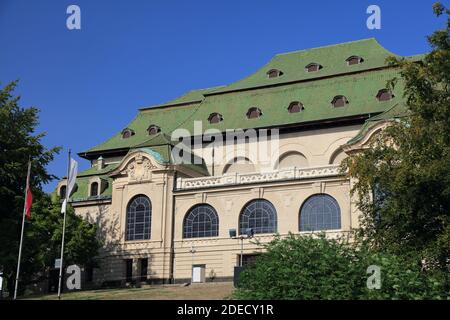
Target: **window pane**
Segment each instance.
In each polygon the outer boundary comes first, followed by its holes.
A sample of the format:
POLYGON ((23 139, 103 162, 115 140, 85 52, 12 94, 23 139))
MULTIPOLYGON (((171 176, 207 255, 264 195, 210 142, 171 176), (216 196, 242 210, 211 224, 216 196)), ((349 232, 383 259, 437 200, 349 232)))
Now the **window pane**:
POLYGON ((325 194, 319 194, 308 198, 302 206, 300 214, 299 229, 301 231, 333 230, 341 228, 341 217, 339 205, 333 197, 325 194))
POLYGON ((143 196, 137 196, 128 204, 127 215, 126 240, 145 240, 150 239, 151 219, 151 202, 147 197, 143 196))
POLYGON ((262 233, 273 233, 277 232, 277 216, 275 208, 269 201, 263 199, 259 199, 251 202, 244 207, 240 216, 239 231, 240 234, 244 234, 248 228, 252 228, 255 234, 262 233))
POLYGON ((219 225, 218 220, 218 216, 214 208, 208 205, 198 205, 189 211, 184 220, 183 231, 183 238, 213 237, 218 235, 218 231, 219 225))

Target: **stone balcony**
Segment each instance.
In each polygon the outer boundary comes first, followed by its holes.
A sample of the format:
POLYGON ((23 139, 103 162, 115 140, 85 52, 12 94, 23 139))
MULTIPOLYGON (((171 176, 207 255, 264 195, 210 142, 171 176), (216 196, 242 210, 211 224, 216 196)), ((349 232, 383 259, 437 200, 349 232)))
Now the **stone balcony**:
POLYGON ((216 187, 247 184, 266 182, 271 182, 291 180, 298 180, 316 178, 331 177, 341 175, 339 165, 326 165, 326 166, 302 168, 296 168, 296 167, 267 172, 241 173, 226 174, 221 176, 212 176, 193 178, 178 178, 176 184, 176 190, 186 190, 202 188, 216 187))

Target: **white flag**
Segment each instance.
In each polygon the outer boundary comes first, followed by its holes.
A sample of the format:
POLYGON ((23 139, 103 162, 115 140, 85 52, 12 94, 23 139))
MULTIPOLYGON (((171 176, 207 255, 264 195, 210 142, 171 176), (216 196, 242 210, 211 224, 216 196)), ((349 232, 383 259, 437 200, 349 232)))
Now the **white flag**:
POLYGON ((62 205, 61 213, 65 213, 66 211, 67 204, 67 200, 70 196, 72 192, 75 185, 75 180, 76 182, 78 163, 74 159, 70 158, 69 173, 68 181, 66 189, 66 199, 64 199, 64 201, 62 205))

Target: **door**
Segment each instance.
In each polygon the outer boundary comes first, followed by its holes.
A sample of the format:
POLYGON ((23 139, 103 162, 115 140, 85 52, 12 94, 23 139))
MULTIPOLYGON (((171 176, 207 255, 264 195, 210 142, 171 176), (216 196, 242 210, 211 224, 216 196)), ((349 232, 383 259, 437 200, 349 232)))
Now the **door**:
POLYGON ((198 283, 205 282, 205 265, 193 265, 192 272, 192 283, 198 283))
POLYGON ((126 274, 126 282, 132 282, 132 278, 133 260, 131 259, 127 259, 125 260, 126 274))
POLYGON ((143 282, 147 281, 148 265, 148 259, 146 258, 140 260, 140 274, 141 276, 140 281, 143 282))
MULTIPOLYGON (((48 288, 48 292, 50 293, 54 293, 58 292, 59 276, 59 269, 52 269, 49 271, 48 288)), ((62 284, 61 288, 62 292, 64 288, 64 280, 62 280, 62 284)))

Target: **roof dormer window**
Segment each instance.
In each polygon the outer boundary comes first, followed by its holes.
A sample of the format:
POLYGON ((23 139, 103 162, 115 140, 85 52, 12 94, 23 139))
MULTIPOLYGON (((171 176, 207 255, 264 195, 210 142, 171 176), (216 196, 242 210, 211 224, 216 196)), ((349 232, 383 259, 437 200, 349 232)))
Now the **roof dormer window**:
POLYGON ((224 120, 223 119, 223 118, 221 114, 214 112, 216 113, 211 113, 208 118, 209 123, 212 124, 218 123, 224 120))
POLYGON ((379 90, 376 96, 377 100, 380 101, 387 101, 391 100, 394 96, 390 90, 386 89, 383 89, 379 90))
POLYGON ((332 102, 331 102, 333 107, 343 107, 350 102, 348 100, 345 96, 341 95, 338 95, 333 98, 332 102))
POLYGON ((323 68, 320 64, 316 63, 309 63, 309 64, 305 66, 305 70, 308 72, 314 72, 318 71, 323 68))
POLYGON ((150 125, 147 130, 148 134, 150 135, 154 135, 160 132, 161 130, 161 128, 159 126, 155 125, 150 125))
POLYGON ((122 138, 125 139, 129 138, 134 135, 135 135, 135 132, 132 130, 128 128, 125 128, 122 132, 122 138))
POLYGON ((346 59, 346 61, 348 66, 353 65, 360 64, 365 60, 361 57, 357 56, 351 56, 346 59))
POLYGON ((289 113, 296 113, 300 112, 304 110, 304 107, 302 103, 298 101, 294 101, 290 103, 288 109, 289 113))
POLYGON ((247 115, 248 120, 249 119, 259 118, 262 114, 261 110, 259 108, 255 107, 250 107, 246 115, 247 115))
POLYGON ((283 72, 280 70, 276 69, 272 69, 270 70, 266 73, 269 79, 270 78, 274 78, 279 77, 283 75, 283 72))

